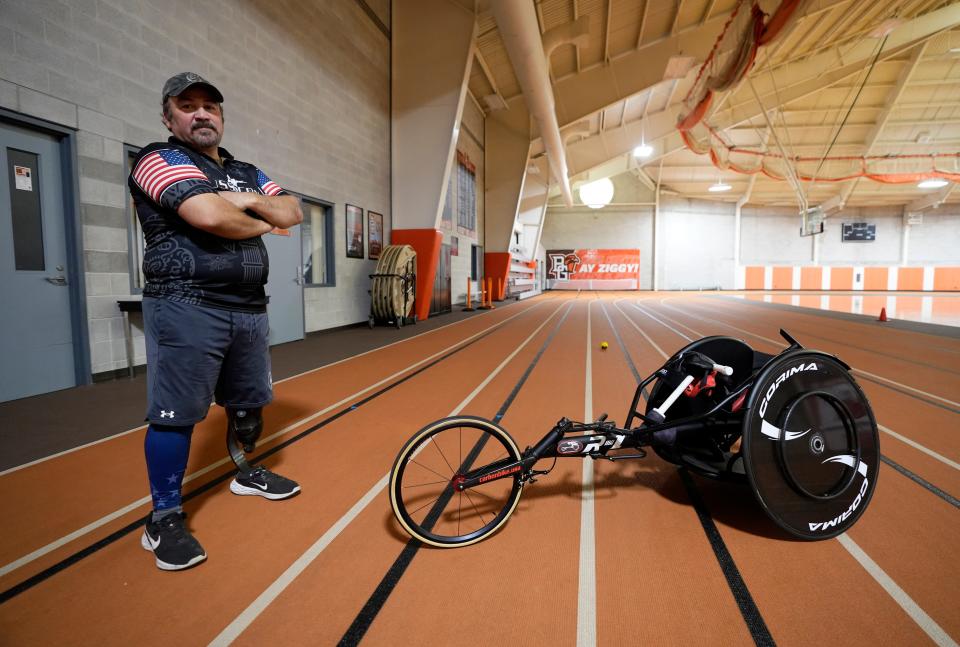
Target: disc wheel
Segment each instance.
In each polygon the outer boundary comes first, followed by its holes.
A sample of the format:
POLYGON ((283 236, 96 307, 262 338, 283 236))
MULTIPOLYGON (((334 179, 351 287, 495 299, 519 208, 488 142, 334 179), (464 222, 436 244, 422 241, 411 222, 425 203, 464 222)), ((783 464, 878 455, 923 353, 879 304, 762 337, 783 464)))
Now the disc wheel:
POLYGON ((398 521, 410 535, 429 545, 446 548, 470 545, 492 534, 501 528, 515 508, 522 492, 519 471, 511 477, 497 479, 460 491, 456 490, 455 484, 471 471, 498 461, 510 462, 519 460, 521 454, 515 442, 504 429, 482 418, 460 416, 436 421, 417 432, 402 448, 392 468, 389 489, 391 506, 398 521))
POLYGON ((880 459, 877 425, 868 401, 846 367, 829 355, 809 351, 787 353, 771 362, 757 378, 745 420, 742 446, 748 479, 760 504, 775 523, 795 537, 807 540, 827 539, 843 533, 857 521, 866 508, 875 489, 880 459))

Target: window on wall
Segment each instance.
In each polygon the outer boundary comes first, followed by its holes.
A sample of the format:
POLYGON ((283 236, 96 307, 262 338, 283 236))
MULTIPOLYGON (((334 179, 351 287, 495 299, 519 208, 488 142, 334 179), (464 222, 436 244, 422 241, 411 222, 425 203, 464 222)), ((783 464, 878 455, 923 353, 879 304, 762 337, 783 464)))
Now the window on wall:
POLYGON ((441 224, 442 228, 450 230, 452 227, 456 190, 455 178, 456 174, 451 172, 448 182, 444 206, 442 214, 441 224))
MULTIPOLYGON (((128 236, 128 248, 130 279, 130 288, 131 294, 141 294, 145 283, 143 271, 143 254, 145 245, 143 233, 135 208, 132 196, 128 190, 127 197, 126 213, 128 236)), ((132 172, 134 159, 139 151, 139 148, 128 145, 124 145, 128 173, 132 172)))
POLYGON ((473 233, 476 229, 476 168, 470 161, 467 155, 461 151, 457 151, 457 220, 458 230, 463 233, 473 233))
POLYGON ((303 268, 303 281, 305 286, 335 286, 334 265, 334 246, 332 205, 306 197, 301 196, 304 217, 301 225, 303 268))

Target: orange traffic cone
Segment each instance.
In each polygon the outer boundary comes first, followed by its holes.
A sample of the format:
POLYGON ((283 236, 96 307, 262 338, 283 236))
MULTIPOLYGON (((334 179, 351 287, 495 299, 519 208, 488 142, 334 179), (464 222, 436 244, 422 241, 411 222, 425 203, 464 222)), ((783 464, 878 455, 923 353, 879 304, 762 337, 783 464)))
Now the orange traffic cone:
POLYGON ((888 321, 885 307, 882 307, 881 310, 878 320, 880 322, 886 322, 888 321))

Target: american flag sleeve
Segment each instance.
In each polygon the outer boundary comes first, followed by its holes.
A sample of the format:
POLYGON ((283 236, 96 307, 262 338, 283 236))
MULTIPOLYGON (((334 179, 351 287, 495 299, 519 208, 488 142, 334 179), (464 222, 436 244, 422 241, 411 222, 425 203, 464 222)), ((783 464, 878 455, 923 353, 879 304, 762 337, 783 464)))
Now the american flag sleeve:
POLYGON ((268 196, 285 195, 287 194, 282 188, 267 177, 261 170, 257 169, 257 177, 258 185, 263 194, 268 196))
POLYGON ((136 184, 150 200, 164 208, 177 209, 186 198, 202 193, 216 192, 215 187, 187 155, 175 149, 159 149, 151 152, 143 156, 136 165, 132 173, 133 180, 136 184))

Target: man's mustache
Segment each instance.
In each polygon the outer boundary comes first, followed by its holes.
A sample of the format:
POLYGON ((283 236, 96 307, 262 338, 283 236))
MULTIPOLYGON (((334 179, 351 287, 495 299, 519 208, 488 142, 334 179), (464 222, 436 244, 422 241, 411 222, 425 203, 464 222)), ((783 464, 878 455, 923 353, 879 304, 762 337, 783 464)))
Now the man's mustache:
POLYGON ((213 122, 205 121, 197 121, 191 127, 191 131, 196 130, 202 128, 208 128, 213 130, 217 130, 214 125, 213 122))

